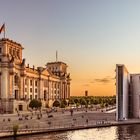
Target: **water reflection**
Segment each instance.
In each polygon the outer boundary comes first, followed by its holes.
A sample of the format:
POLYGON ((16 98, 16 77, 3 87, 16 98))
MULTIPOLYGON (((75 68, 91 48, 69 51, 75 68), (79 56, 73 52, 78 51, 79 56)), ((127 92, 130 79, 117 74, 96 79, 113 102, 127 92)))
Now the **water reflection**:
MULTIPOLYGON (((92 129, 78 130, 74 131, 70 131, 58 133, 54 133, 46 134, 36 135, 20 137, 16 138, 16 140, 129 140, 139 140, 140 138, 140 125, 126 125, 122 126, 119 126, 103 128, 92 129)), ((2 139, 5 140, 14 140, 14 138, 8 138, 6 139, 2 139)))
POLYGON ((120 126, 116 128, 116 132, 117 138, 119 140, 123 140, 127 139, 132 140, 139 140, 140 138, 140 132, 139 134, 140 130, 140 125, 126 125, 124 126, 120 126))

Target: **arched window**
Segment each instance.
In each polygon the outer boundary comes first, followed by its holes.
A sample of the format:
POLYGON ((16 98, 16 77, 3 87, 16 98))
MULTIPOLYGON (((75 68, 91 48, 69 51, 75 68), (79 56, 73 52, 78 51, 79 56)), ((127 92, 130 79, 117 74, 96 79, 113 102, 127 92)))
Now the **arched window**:
POLYGON ((18 49, 17 53, 17 57, 20 58, 20 51, 18 49))
POLYGON ((19 80, 17 73, 14 78, 15 87, 16 86, 18 86, 19 80))
POLYGON ((44 99, 45 101, 47 97, 47 93, 45 89, 44 91, 44 99))

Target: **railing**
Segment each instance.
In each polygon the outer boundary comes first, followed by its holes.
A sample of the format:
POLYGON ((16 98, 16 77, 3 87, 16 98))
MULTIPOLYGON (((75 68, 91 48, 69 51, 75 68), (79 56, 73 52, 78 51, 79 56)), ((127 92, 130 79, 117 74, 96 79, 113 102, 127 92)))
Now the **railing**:
MULTIPOLYGON (((50 124, 51 125, 46 124, 48 125, 41 126, 41 124, 31 125, 19 126, 18 133, 25 133, 40 132, 49 131, 47 132, 55 130, 61 130, 61 129, 63 130, 83 128, 92 127, 93 125, 93 127, 101 125, 105 125, 104 126, 112 123, 108 122, 110 121, 100 120, 99 121, 95 121, 82 123, 71 123, 65 124, 61 125, 63 124, 54 125, 50 124)), ((13 127, 11 126, 1 126, 0 129, 0 133, 13 133, 13 127)))

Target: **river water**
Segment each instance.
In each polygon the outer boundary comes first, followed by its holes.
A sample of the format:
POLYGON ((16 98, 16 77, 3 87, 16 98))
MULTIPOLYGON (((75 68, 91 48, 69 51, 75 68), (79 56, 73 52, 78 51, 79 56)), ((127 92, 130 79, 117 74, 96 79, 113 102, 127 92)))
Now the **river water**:
MULTIPOLYGON (((117 126, 102 128, 98 128, 88 129, 78 130, 55 133, 49 133, 37 135, 35 135, 20 137, 16 138, 16 140, 140 140, 140 125, 136 124, 138 125, 129 125, 117 126)), ((12 138, 5 138, 7 139, 2 139, 5 140, 15 140, 12 138)))

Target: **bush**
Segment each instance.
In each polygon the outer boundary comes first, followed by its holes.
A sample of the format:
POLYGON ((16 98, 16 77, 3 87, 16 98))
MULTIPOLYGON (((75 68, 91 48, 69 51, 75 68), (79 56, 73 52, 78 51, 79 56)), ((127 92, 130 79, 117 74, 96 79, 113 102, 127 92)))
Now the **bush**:
POLYGON ((19 126, 17 124, 13 126, 13 130, 14 136, 16 136, 18 131, 19 126))
POLYGON ((80 99, 80 104, 83 105, 87 105, 87 103, 85 99, 83 98, 80 99))
POLYGON ((29 106, 30 107, 33 109, 34 108, 39 109, 37 108, 41 108, 42 104, 42 102, 38 100, 34 99, 30 101, 29 106))
POLYGON ((60 106, 61 108, 65 108, 66 104, 65 106, 64 102, 61 102, 60 106))
POLYGON ((68 102, 68 104, 72 104, 72 105, 76 103, 74 101, 71 97, 68 102))
POLYGON ((57 99, 55 102, 54 100, 53 107, 60 107, 60 103, 57 99))
POLYGON ((74 100, 75 104, 78 104, 79 102, 78 98, 75 98, 74 100))
POLYGON ((67 105, 67 101, 65 99, 60 102, 63 103, 66 107, 67 105))

